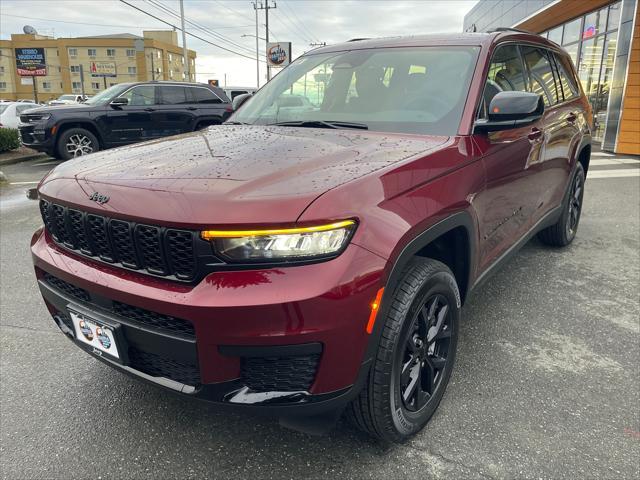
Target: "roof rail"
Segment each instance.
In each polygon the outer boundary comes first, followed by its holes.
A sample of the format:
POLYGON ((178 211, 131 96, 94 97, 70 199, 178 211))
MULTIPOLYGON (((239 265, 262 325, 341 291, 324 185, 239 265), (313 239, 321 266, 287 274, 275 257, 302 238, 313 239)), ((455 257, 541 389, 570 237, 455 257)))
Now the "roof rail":
POLYGON ((498 28, 491 29, 487 31, 487 33, 502 32, 510 32, 508 31, 514 32, 532 34, 534 33, 526 30, 524 30, 515 28, 505 27, 496 27, 498 28))

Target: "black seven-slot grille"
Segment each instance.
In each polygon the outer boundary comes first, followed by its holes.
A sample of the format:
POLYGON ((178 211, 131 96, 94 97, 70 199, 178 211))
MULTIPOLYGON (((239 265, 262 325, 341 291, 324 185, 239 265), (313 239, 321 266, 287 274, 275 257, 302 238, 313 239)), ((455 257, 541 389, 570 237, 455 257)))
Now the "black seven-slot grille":
POLYGON ((46 201, 40 199, 40 209, 44 224, 56 243, 66 248, 96 259, 113 264, 118 264, 128 269, 141 271, 163 277, 173 277, 178 280, 189 281, 196 279, 197 263, 195 244, 197 232, 135 223, 84 212, 46 201))

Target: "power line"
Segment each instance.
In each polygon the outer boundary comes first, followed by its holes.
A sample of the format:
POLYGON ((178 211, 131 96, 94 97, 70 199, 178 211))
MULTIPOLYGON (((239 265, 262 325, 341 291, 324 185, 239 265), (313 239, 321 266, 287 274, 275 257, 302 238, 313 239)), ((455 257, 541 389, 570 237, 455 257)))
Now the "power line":
MULTIPOLYGON (((186 34, 198 39, 206 43, 216 47, 233 54, 247 58, 252 60, 256 60, 256 58, 234 50, 225 47, 205 39, 197 35, 190 32, 185 32, 186 34)), ((125 4, 155 19, 177 30, 183 31, 182 29, 175 25, 160 18, 155 15, 140 8, 124 0, 119 0, 120 2, 125 4)), ((266 60, 262 60, 258 59, 260 61, 266 62, 266 60)))
MULTIPOLYGON (((212 31, 208 28, 195 22, 185 18, 185 22, 189 24, 198 30, 216 39, 232 45, 243 50, 253 54, 253 51, 245 46, 237 43, 225 36, 212 31)), ((174 17, 180 19, 180 14, 176 11, 156 0, 148 0, 146 1, 156 8, 160 9, 174 17)))
POLYGON ((310 35, 310 39, 314 42, 319 42, 319 38, 313 34, 313 33, 299 17, 291 5, 290 6, 288 2, 283 2, 283 5, 291 12, 302 28, 305 31, 310 35))

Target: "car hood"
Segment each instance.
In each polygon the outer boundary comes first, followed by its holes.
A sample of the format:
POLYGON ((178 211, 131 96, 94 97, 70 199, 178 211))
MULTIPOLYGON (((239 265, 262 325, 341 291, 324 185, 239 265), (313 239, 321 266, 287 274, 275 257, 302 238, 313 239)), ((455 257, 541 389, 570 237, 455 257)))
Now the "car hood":
POLYGON ((71 111, 86 110, 90 110, 96 107, 95 106, 83 104, 75 103, 61 103, 59 104, 53 104, 46 106, 39 107, 29 111, 29 113, 34 113, 38 114, 45 113, 49 113, 53 111, 58 112, 71 111))
POLYGON ((87 209, 141 221, 183 225, 249 225, 271 223, 292 223, 316 197, 333 188, 416 156, 421 156, 442 146, 450 138, 439 136, 411 136, 350 130, 280 127, 223 125, 192 133, 105 151, 72 160, 57 167, 41 183, 40 192, 42 196, 87 209), (100 205, 88 199, 94 191, 109 196, 109 201, 100 205))

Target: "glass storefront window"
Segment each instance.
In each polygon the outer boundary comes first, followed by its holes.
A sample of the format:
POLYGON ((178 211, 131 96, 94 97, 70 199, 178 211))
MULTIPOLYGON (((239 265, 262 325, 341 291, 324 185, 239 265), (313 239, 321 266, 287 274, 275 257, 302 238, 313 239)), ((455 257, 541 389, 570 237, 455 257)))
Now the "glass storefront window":
POLYGON ((585 18, 582 35, 583 40, 593 37, 600 33, 604 32, 606 28, 607 8, 604 8, 600 10, 587 15, 585 18))
POLYGON ((576 43, 575 44, 566 46, 564 48, 570 56, 577 69, 578 65, 578 57, 579 45, 580 44, 576 43))
POLYGON ((564 27, 564 33, 562 43, 563 45, 575 42, 580 40, 581 36, 581 32, 582 18, 577 19, 568 23, 564 27))
POLYGON ((621 2, 617 3, 609 7, 609 15, 607 27, 607 30, 611 30, 616 29, 619 27, 620 20, 621 2))
POLYGON ((561 44, 562 40, 562 35, 563 27, 561 26, 548 31, 548 39, 556 43, 561 44))
POLYGON ((597 87, 602 61, 603 45, 602 37, 595 37, 583 42, 580 58, 578 71, 580 80, 587 97, 593 105, 597 91, 597 87))
POLYGON ((595 140, 600 140, 603 135, 609 96, 613 74, 613 70, 617 41, 617 31, 606 35, 604 43, 602 65, 600 76, 592 103, 595 123, 594 134, 593 136, 595 140))

